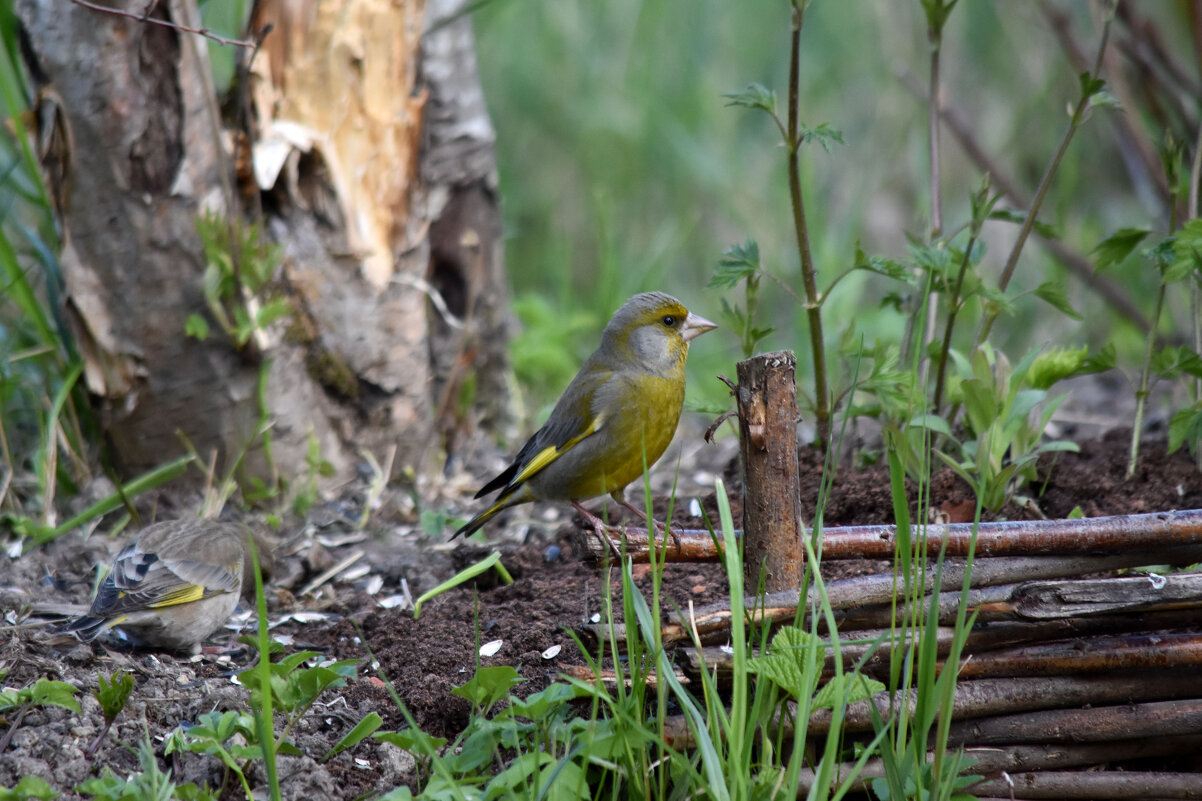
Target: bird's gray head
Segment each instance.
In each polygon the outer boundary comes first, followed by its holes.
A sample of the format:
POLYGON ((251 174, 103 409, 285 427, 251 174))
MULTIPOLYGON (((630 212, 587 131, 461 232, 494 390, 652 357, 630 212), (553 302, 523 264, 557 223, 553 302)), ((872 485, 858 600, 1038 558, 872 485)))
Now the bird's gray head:
POLYGON ((609 355, 631 358, 650 372, 662 373, 681 368, 688 351, 688 342, 695 337, 716 327, 712 322, 688 311, 678 299, 661 292, 648 292, 633 296, 616 312, 604 331, 601 350, 609 355))

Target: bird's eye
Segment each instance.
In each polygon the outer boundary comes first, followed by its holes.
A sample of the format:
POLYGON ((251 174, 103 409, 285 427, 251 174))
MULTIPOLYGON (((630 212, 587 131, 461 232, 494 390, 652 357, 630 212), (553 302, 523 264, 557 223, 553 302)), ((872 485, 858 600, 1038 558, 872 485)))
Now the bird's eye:
POLYGON ((662 324, 670 328, 674 327, 676 325, 677 319, 674 315, 665 315, 661 320, 662 324))

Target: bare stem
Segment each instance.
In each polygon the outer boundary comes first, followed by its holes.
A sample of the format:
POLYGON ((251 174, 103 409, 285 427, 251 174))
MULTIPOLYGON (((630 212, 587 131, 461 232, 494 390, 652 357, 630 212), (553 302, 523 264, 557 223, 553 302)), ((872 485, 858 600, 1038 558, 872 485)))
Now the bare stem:
POLYGON ((1157 294, 1157 298, 1151 322, 1151 327, 1146 338, 1145 354, 1142 367, 1139 386, 1136 392, 1136 404, 1129 459, 1125 476, 1130 479, 1136 470, 1143 420, 1150 388, 1150 381, 1152 354, 1156 338, 1156 333, 1165 298, 1167 285, 1162 280, 1157 294))
MULTIPOLYGON (((1075 107, 1066 130, 1055 155, 1044 173, 999 280, 999 290, 1005 290, 1011 280, 1026 241, 1033 227, 1040 209, 1061 162, 1076 131, 1080 126, 1090 105, 1093 93, 1083 87, 1082 95, 1075 107)), ((1103 23, 1102 34, 1090 78, 1095 78, 1099 74, 1109 35, 1113 15, 1107 15, 1103 23)), ((976 339, 978 345, 986 340, 1000 311, 995 309, 983 321, 976 339)))
POLYGON ((932 408, 935 414, 939 414, 946 378, 947 365, 949 358, 950 344, 961 302, 964 281, 973 248, 977 240, 978 233, 974 230, 964 250, 955 288, 951 297, 949 309, 940 350, 932 408))
MULTIPOLYGON (((1187 204, 1188 220, 1198 219, 1199 194, 1202 177, 1202 127, 1201 125, 1195 143, 1191 165, 1187 204)), ((1195 275, 1190 287, 1190 301, 1192 321, 1193 348, 1196 353, 1202 354, 1202 277, 1195 275)), ((1202 377, 1195 377, 1194 382, 1194 402, 1202 402, 1202 377)), ((1195 454, 1196 466, 1202 471, 1202 447, 1198 447, 1195 454)))
MULTIPOLYGON (((940 22, 928 20, 928 39, 930 46, 930 71, 928 93, 929 182, 931 225, 929 240, 934 243, 941 237, 943 232, 942 215, 940 159, 940 59, 942 36, 942 28, 940 22)), ((927 344, 933 341, 936 328, 938 304, 938 293, 932 288, 926 299, 927 310, 925 324, 919 354, 925 354, 927 344)), ((920 381, 925 384, 929 364, 926 359, 922 359, 922 372, 920 381)))
POLYGON ((803 22, 804 4, 801 0, 794 0, 792 18, 787 134, 789 186, 794 225, 800 256, 802 277, 806 296, 805 305, 810 333, 815 376, 815 409, 818 445, 825 452, 828 446, 830 435, 830 405, 821 314, 822 299, 817 288, 816 273, 809 240, 801 187, 799 156, 801 142, 799 132, 799 68, 800 34, 803 22))

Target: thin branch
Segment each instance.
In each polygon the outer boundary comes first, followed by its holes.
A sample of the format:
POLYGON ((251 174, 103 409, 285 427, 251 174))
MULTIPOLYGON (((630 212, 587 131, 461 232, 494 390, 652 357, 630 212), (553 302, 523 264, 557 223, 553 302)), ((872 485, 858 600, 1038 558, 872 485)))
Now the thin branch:
MULTIPOLYGON (((1027 239, 1034 226, 1039 211, 1073 137, 1084 120, 1093 99, 1093 92, 1083 85, 1081 96, 1074 108, 1068 125, 1056 152, 1045 171, 1005 265, 999 278, 998 290, 1005 291, 1017 267, 1018 261, 1027 239)), ((1093 68, 1089 75, 1090 80, 1096 80, 1099 74, 1109 38, 1112 16, 1108 14, 1104 22, 1093 68)), ((978 344, 986 341, 1000 310, 993 310, 982 322, 976 338, 978 344)))
MULTIPOLYGON (((1184 510, 1175 512, 1058 520, 988 522, 980 524, 975 553, 979 556, 1003 556, 1116 552, 1144 549, 1168 548, 1202 543, 1202 510, 1184 510)), ((896 525, 863 525, 824 528, 821 555, 824 561, 838 559, 893 559, 898 539, 896 525)), ((966 555, 975 527, 970 523, 956 523, 939 526, 914 527, 910 540, 925 543, 929 555, 935 555, 946 546, 948 556, 966 555)), ((669 562, 718 561, 722 552, 710 532, 703 529, 674 529, 678 540, 665 546, 669 562)), ((624 531, 628 557, 636 563, 647 562, 647 530, 632 527, 624 531)), ((594 559, 603 556, 598 545, 589 548, 594 559)))
POLYGON ((800 172, 799 153, 801 145, 799 130, 799 76, 800 34, 802 29, 804 4, 794 0, 792 15, 787 131, 788 175, 793 220, 800 258, 803 283, 806 295, 805 308, 810 332, 815 384, 815 411, 818 443, 823 453, 827 449, 830 437, 830 415, 828 379, 826 367, 825 347, 821 316, 822 298, 817 288, 816 269, 813 260, 804 208, 800 172))
MULTIPOLYGON (((1043 244, 1070 272, 1089 285, 1111 306, 1130 321, 1143 333, 1151 327, 1144 313, 1132 299, 1131 293, 1107 277, 1095 274, 1093 266, 1086 258, 1056 239, 1042 239, 1043 244)), ((968 157, 985 173, 989 175, 992 186, 997 187, 1015 208, 1027 208, 1029 201, 1005 168, 987 152, 976 136, 971 125, 959 109, 944 101, 940 106, 941 117, 968 157)), ((904 73, 897 76, 902 85, 919 99, 925 99, 925 93, 913 76, 904 73)))
POLYGON ((75 4, 93 11, 134 20, 139 22, 152 24, 177 31, 201 36, 223 45, 252 49, 258 46, 258 42, 227 38, 215 34, 205 28, 190 27, 178 24, 170 21, 149 16, 157 4, 152 1, 143 13, 139 14, 98 4, 87 0, 70 0, 75 4))

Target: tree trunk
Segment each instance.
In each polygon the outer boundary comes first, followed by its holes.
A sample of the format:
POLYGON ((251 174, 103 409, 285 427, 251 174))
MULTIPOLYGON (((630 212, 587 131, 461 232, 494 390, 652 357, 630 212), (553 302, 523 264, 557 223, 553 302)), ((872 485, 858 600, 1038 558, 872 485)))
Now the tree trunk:
MULTIPOLYGON (((471 35, 466 16, 438 30, 431 39, 458 33, 459 48, 421 48, 423 2, 270 0, 257 4, 251 30, 273 25, 232 107, 232 133, 221 116, 206 54, 214 42, 192 33, 54 0, 18 0, 26 56, 43 108, 50 102, 65 148, 45 167, 63 227, 63 278, 87 381, 116 461, 126 474, 154 466, 183 451, 183 435, 204 457, 216 450, 227 465, 248 447, 244 465, 257 477, 301 474, 313 440, 339 480, 350 476, 361 449, 382 457, 395 444, 394 470, 428 471, 438 433, 453 431, 457 406, 446 399, 476 370, 500 409, 505 407, 504 360, 503 282, 490 127, 482 106, 445 111, 439 139, 422 125, 448 87, 420 77, 452 73, 478 94, 474 61, 442 66, 430 57, 470 57, 471 35), (252 311, 275 298, 286 301, 286 314, 241 345, 218 330, 201 341, 184 334, 188 315, 213 316, 203 288, 206 261, 196 221, 205 211, 256 222, 282 248, 282 259, 257 297, 242 285, 231 301, 252 311), (456 172, 430 167, 448 139, 474 155, 456 172), (270 449, 255 433, 270 420, 270 449), (458 139, 445 133, 449 124, 467 132, 458 139), (458 285, 444 278, 455 265, 458 285)), ((148 16, 182 26, 201 28, 193 0, 154 4, 148 16)), ((110 7, 137 17, 146 12, 145 0, 116 0, 110 7)))

